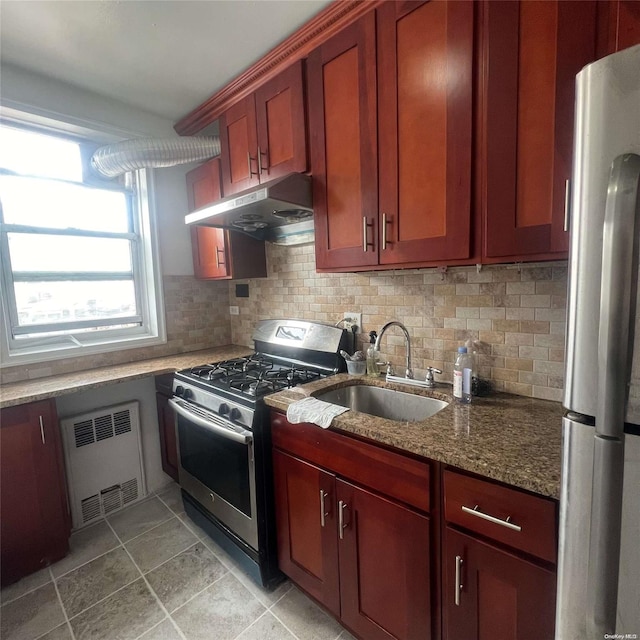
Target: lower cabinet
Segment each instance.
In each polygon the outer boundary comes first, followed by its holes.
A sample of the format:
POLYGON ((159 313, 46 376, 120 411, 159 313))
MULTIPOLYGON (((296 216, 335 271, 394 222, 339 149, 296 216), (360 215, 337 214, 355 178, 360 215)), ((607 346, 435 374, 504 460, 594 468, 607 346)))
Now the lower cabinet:
MULTIPOLYGON (((392 497, 384 495, 384 487, 366 488, 359 485, 362 480, 360 466, 366 461, 350 454, 350 450, 340 451, 340 439, 353 441, 348 445, 364 448, 361 453, 365 458, 371 456, 364 473, 376 472, 375 462, 381 463, 376 484, 389 483, 389 493, 397 493, 398 488, 392 486, 393 478, 386 478, 385 466, 395 464, 397 454, 333 433, 321 432, 317 427, 296 425, 293 429, 306 430, 307 443, 306 456, 313 458, 313 439, 317 435, 317 447, 336 453, 336 467, 322 468, 289 452, 274 449, 274 463, 279 565, 284 573, 337 617, 357 636, 368 640, 427 639, 432 637, 432 611, 430 523, 428 516, 392 497)), ((428 496, 428 465, 417 471, 416 480, 424 472, 422 491, 428 496)), ((273 435, 276 446, 287 438, 280 438, 276 424, 273 435)))
POLYGON ((164 472, 178 482, 179 478, 178 463, 177 442, 175 428, 175 414, 168 402, 169 399, 172 395, 172 375, 156 376, 156 401, 159 431, 161 458, 162 467, 164 472))
POLYGON ((37 402, 3 409, 0 416, 0 491, 1 585, 9 584, 67 555, 71 523, 67 499, 62 446, 54 400, 37 402))
POLYGON ((444 636, 447 640, 470 640, 488 638, 495 640, 534 640, 553 639, 554 632, 556 573, 513 554, 447 527, 445 532, 443 560, 443 614, 444 636))

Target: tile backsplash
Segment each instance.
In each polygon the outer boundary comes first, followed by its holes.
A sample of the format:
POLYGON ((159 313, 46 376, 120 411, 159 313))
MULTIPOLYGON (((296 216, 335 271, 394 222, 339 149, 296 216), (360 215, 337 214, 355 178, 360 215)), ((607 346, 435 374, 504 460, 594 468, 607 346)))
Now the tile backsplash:
MULTIPOLYGON (((349 274, 316 273, 313 245, 290 247, 267 245, 268 278, 249 280, 249 298, 236 298, 234 282, 229 285, 229 304, 239 306, 239 316, 231 316, 231 336, 233 343, 252 346, 252 330, 259 319, 289 317, 337 323, 346 311, 362 312, 362 332, 358 336, 360 349, 366 349, 369 330, 378 330, 389 320, 398 319, 407 326, 412 340, 413 367, 416 377, 423 377, 425 367, 431 365, 443 370, 440 380, 451 381, 457 348, 469 340, 474 341, 479 376, 491 380, 496 389, 539 398, 558 400, 562 398, 567 271, 566 262, 487 266, 450 268, 443 272, 433 269, 370 272, 349 274)), ((401 372, 404 368, 404 340, 398 328, 391 328, 382 339, 381 352, 401 372)))
MULTIPOLYGON (((479 271, 474 267, 456 267, 441 271, 433 269, 324 274, 315 273, 314 245, 287 247, 268 244, 267 249, 268 277, 243 281, 249 283, 249 298, 235 297, 235 282, 200 281, 188 276, 167 276, 163 277, 168 340, 166 344, 150 347, 6 368, 1 370, 1 383, 7 383, 231 344, 253 346, 251 335, 256 322, 261 319, 290 317, 337 323, 346 311, 362 313, 362 331, 358 336, 358 348, 366 350, 369 330, 378 330, 389 320, 398 319, 407 326, 412 340, 413 367, 416 377, 423 377, 425 367, 431 365, 443 370, 440 380, 451 381, 457 347, 472 339, 475 345, 479 375, 492 381, 496 389, 539 398, 562 400, 567 262, 486 266, 479 271), (239 315, 229 316, 229 304, 239 307, 239 315)), ((401 372, 404 368, 404 340, 398 328, 391 328, 382 339, 381 352, 401 372)))
POLYGON ((157 346, 111 352, 89 356, 67 358, 60 360, 4 368, 0 370, 1 384, 96 368, 229 344, 231 339, 228 310, 229 302, 229 290, 227 281, 217 282, 201 281, 189 276, 163 276, 163 282, 166 316, 167 342, 157 346))

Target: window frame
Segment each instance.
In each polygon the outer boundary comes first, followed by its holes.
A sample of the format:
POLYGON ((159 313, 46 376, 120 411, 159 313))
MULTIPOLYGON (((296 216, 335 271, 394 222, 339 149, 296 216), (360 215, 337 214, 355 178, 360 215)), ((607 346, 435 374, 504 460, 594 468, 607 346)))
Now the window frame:
MULTIPOLYGON (((86 170, 88 157, 87 148, 100 146, 106 142, 104 132, 92 131, 96 136, 79 135, 66 131, 62 122, 60 128, 44 127, 30 127, 27 122, 11 119, 2 119, 2 124, 63 138, 80 144, 84 168, 82 185, 89 188, 113 189, 126 194, 129 220, 129 232, 105 232, 74 229, 57 229, 30 225, 6 224, 0 216, 0 303, 3 321, 0 333, 0 367, 5 367, 155 345, 166 343, 166 332, 153 193, 153 172, 146 168, 127 174, 125 187, 88 174, 86 170), (34 275, 29 272, 13 272, 10 263, 8 233, 37 233, 78 237, 112 237, 130 240, 131 262, 131 279, 134 285, 137 313, 130 316, 99 321, 79 321, 19 326, 14 284, 25 277, 21 275, 16 279, 14 274, 34 275), (138 326, 74 332, 88 326, 122 324, 140 322, 138 326), (66 331, 55 335, 42 335, 25 338, 19 337, 33 332, 34 327, 43 334, 47 331, 66 331)), ((76 273, 90 275, 72 280, 81 281, 104 279, 106 273, 84 271, 76 273)), ((36 272, 42 279, 55 279, 56 272, 36 272)))

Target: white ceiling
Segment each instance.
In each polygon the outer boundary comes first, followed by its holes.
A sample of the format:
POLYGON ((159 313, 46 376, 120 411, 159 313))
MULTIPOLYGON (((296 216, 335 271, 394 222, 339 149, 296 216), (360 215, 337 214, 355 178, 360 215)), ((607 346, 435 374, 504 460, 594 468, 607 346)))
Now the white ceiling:
POLYGON ((0 62, 7 63, 104 95, 175 121, 186 115, 330 3, 323 0, 0 0, 0 62))

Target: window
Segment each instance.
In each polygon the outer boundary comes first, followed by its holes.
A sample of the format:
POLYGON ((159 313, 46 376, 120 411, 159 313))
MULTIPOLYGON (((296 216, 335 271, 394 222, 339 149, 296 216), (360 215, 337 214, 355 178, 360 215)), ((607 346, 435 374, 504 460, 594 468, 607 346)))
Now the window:
POLYGON ((127 181, 110 181, 99 178, 88 168, 88 160, 97 143, 0 123, 0 247, 2 272, 3 342, 2 357, 4 365, 131 347, 162 341, 164 337, 155 277, 152 236, 146 194, 146 176, 144 171, 127 174, 127 181))

